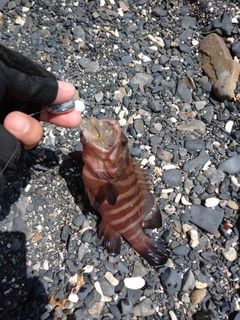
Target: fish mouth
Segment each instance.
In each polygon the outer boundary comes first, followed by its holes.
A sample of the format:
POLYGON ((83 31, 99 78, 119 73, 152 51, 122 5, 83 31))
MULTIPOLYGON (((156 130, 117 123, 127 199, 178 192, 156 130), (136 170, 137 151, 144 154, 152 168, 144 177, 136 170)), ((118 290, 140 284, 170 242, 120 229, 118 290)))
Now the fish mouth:
POLYGON ((102 152, 107 153, 113 149, 114 149, 119 139, 121 134, 121 130, 120 126, 116 120, 108 118, 100 119, 100 120, 94 117, 90 117, 90 118, 83 122, 81 126, 81 137, 85 139, 88 144, 93 146, 96 149, 102 152))

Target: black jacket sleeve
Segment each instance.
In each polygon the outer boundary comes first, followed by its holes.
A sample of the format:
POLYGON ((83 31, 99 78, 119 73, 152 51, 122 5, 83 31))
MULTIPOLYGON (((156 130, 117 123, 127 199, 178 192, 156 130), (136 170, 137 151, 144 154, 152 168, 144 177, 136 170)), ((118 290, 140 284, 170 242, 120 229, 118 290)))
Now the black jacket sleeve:
MULTIPOLYGON (((24 150, 22 144, 2 126, 5 116, 12 111, 20 110, 25 113, 30 114, 35 113, 40 111, 43 105, 51 105, 57 96, 58 86, 57 81, 54 75, 43 68, 38 64, 25 57, 19 53, 0 44, 0 192, 2 191, 7 177, 14 176, 21 167, 23 163, 23 156, 24 150)), ((39 119, 39 113, 34 117, 39 119)))

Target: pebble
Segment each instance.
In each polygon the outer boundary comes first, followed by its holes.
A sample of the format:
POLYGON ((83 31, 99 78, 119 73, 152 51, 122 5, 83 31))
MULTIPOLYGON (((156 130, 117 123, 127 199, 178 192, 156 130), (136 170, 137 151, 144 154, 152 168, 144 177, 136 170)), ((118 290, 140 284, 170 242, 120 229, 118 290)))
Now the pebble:
POLYGON ((133 306, 132 302, 127 299, 122 299, 120 302, 120 306, 119 306, 121 314, 124 315, 125 315, 129 314, 133 307, 133 306))
POLYGON ((232 247, 228 248, 230 249, 222 249, 222 254, 225 259, 232 262, 237 259, 238 256, 236 250, 232 247))
POLYGON ((239 205, 234 201, 232 200, 228 200, 226 204, 227 206, 233 210, 238 210, 239 209, 239 205))
POLYGON ((218 210, 214 209, 207 208, 199 205, 200 206, 192 206, 188 215, 187 216, 190 222, 193 222, 194 224, 210 233, 214 234, 216 233, 219 226, 222 221, 224 214, 223 212, 218 210))
POLYGON ((143 278, 139 277, 132 277, 130 278, 125 278, 124 281, 124 285, 129 289, 135 290, 140 289, 145 285, 145 280, 143 278))
POLYGON ((230 158, 225 161, 221 162, 218 168, 224 172, 228 173, 233 174, 237 173, 240 169, 240 155, 237 155, 230 158))
POLYGON ((194 319, 197 320, 209 319, 210 320, 218 320, 220 319, 218 314, 216 310, 206 309, 208 310, 201 310, 194 314, 194 319))
POLYGON ((201 120, 197 120, 193 119, 194 120, 189 120, 189 121, 177 126, 177 128, 180 132, 185 133, 194 133, 200 136, 204 135, 206 131, 206 125, 201 120))
POLYGON ((205 206, 209 208, 212 208, 218 206, 218 205, 220 201, 218 198, 207 198, 205 201, 205 206))
POLYGON ((167 295, 170 296, 179 291, 180 291, 181 287, 182 281, 180 273, 176 272, 175 270, 171 268, 167 268, 167 269, 161 276, 161 282, 166 291, 167 295))
POLYGON ((151 300, 152 299, 146 298, 139 303, 135 306, 134 305, 133 312, 134 316, 139 317, 139 316, 143 317, 147 317, 152 316, 155 312, 155 306, 151 300))
POLYGON ((106 279, 111 285, 116 286, 120 283, 119 282, 111 273, 111 272, 108 271, 105 273, 105 277, 106 279))
POLYGON ((191 249, 187 246, 182 246, 184 245, 176 247, 173 249, 172 250, 172 254, 178 256, 184 256, 188 254, 190 250, 191 249))
POLYGON ((207 293, 207 291, 204 287, 204 289, 199 289, 192 291, 190 295, 190 299, 191 303, 196 304, 200 303, 205 297, 207 293))
POLYGON ((188 234, 190 238, 189 244, 191 248, 196 248, 199 244, 199 239, 198 232, 196 230, 192 229, 188 231, 188 234))
POLYGON ((182 176, 181 172, 177 169, 169 169, 164 171, 163 174, 162 178, 165 183, 169 186, 171 187, 175 187, 181 185, 182 181, 182 176))
POLYGON ((214 1, 203 7, 201 1, 150 2, 146 0, 132 1, 50 1, 8 1, 2 0, 0 5, 1 42, 31 57, 60 79, 72 82, 79 93, 75 106, 85 120, 91 116, 117 118, 129 141, 131 155, 144 164, 150 187, 156 194, 162 217, 162 228, 145 231, 152 236, 166 239, 166 245, 172 254, 166 265, 153 268, 133 250, 125 239, 121 237, 121 250, 119 255, 112 257, 104 248, 103 238, 97 239, 98 226, 101 218, 89 205, 86 198, 80 169, 67 157, 71 149, 83 150, 79 138, 79 128, 61 128, 45 122, 43 137, 36 148, 26 152, 27 175, 21 171, 21 177, 7 187, 0 199, 0 236, 2 263, 0 281, 5 293, 0 292, 0 312, 5 318, 14 314, 21 314, 22 304, 17 302, 29 292, 34 292, 24 311, 25 318, 30 320, 55 318, 65 320, 69 317, 86 320, 98 319, 105 320, 128 320, 138 318, 164 319, 192 319, 236 317, 239 309, 238 293, 239 257, 232 261, 225 259, 223 252, 239 249, 239 232, 237 223, 239 206, 240 170, 238 157, 240 136, 237 99, 239 94, 239 85, 234 91, 236 101, 220 101, 210 93, 214 87, 202 70, 198 51, 200 42, 214 30, 230 48, 232 56, 239 56, 239 9, 235 1, 214 1), (129 289, 123 284, 126 277, 139 277, 146 282, 140 289, 129 289), (190 301, 191 291, 207 289, 207 295, 196 305, 190 301), (178 274, 167 277, 166 288, 161 277, 170 268, 178 274), (162 179, 168 170, 176 170, 177 176, 162 179), (48 304, 55 291, 56 307, 48 304), (210 198, 219 199, 219 203, 211 210, 212 203, 210 198), (77 286, 74 290, 68 281, 74 278, 77 286), (85 283, 80 285, 79 274, 83 274, 85 283), (196 210, 193 221, 188 218, 196 210), (37 281, 26 281, 26 277, 37 281), (71 301, 63 302, 69 296, 71 301), (234 25, 229 23, 233 17, 234 25))
POLYGON ((195 287, 195 279, 193 273, 191 269, 190 269, 184 274, 182 282, 182 289, 183 291, 188 293, 190 294, 192 292, 195 287))
POLYGON ((207 288, 207 283, 203 283, 198 281, 196 281, 195 285, 196 289, 202 289, 207 288))

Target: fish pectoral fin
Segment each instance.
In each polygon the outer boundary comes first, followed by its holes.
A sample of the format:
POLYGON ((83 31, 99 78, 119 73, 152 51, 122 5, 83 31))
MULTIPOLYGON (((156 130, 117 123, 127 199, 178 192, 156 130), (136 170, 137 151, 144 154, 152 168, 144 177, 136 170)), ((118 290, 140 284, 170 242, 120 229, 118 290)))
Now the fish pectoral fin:
POLYGON ((109 253, 113 255, 116 255, 120 253, 121 243, 121 237, 119 233, 118 233, 110 226, 108 224, 102 220, 99 227, 98 235, 99 239, 103 234, 104 240, 104 245, 106 249, 108 252, 109 253))
POLYGON ((156 202, 155 202, 150 211, 143 212, 142 216, 143 220, 143 228, 149 229, 160 228, 162 225, 162 220, 160 210, 156 202))
POLYGON ((70 156, 74 159, 78 166, 82 168, 84 166, 83 157, 83 152, 81 151, 75 151, 70 153, 69 152, 69 156, 70 156))
POLYGON ((117 198, 119 195, 119 191, 117 187, 113 184, 109 182, 105 185, 107 186, 103 186, 103 191, 106 199, 109 204, 113 206, 116 204, 117 198))

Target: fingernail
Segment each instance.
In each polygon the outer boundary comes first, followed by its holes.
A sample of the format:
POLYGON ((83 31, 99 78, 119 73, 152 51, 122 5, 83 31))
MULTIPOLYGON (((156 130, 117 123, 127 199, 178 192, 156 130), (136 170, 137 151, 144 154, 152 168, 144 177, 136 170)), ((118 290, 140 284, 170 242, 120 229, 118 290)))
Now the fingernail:
POLYGON ((12 125, 12 130, 13 130, 19 133, 24 133, 28 131, 29 127, 29 125, 28 116, 24 114, 19 113, 18 112, 13 120, 12 125))
POLYGON ((61 90, 66 91, 71 91, 71 92, 73 91, 73 87, 74 87, 72 83, 68 82, 60 81, 58 81, 58 85, 61 90))

